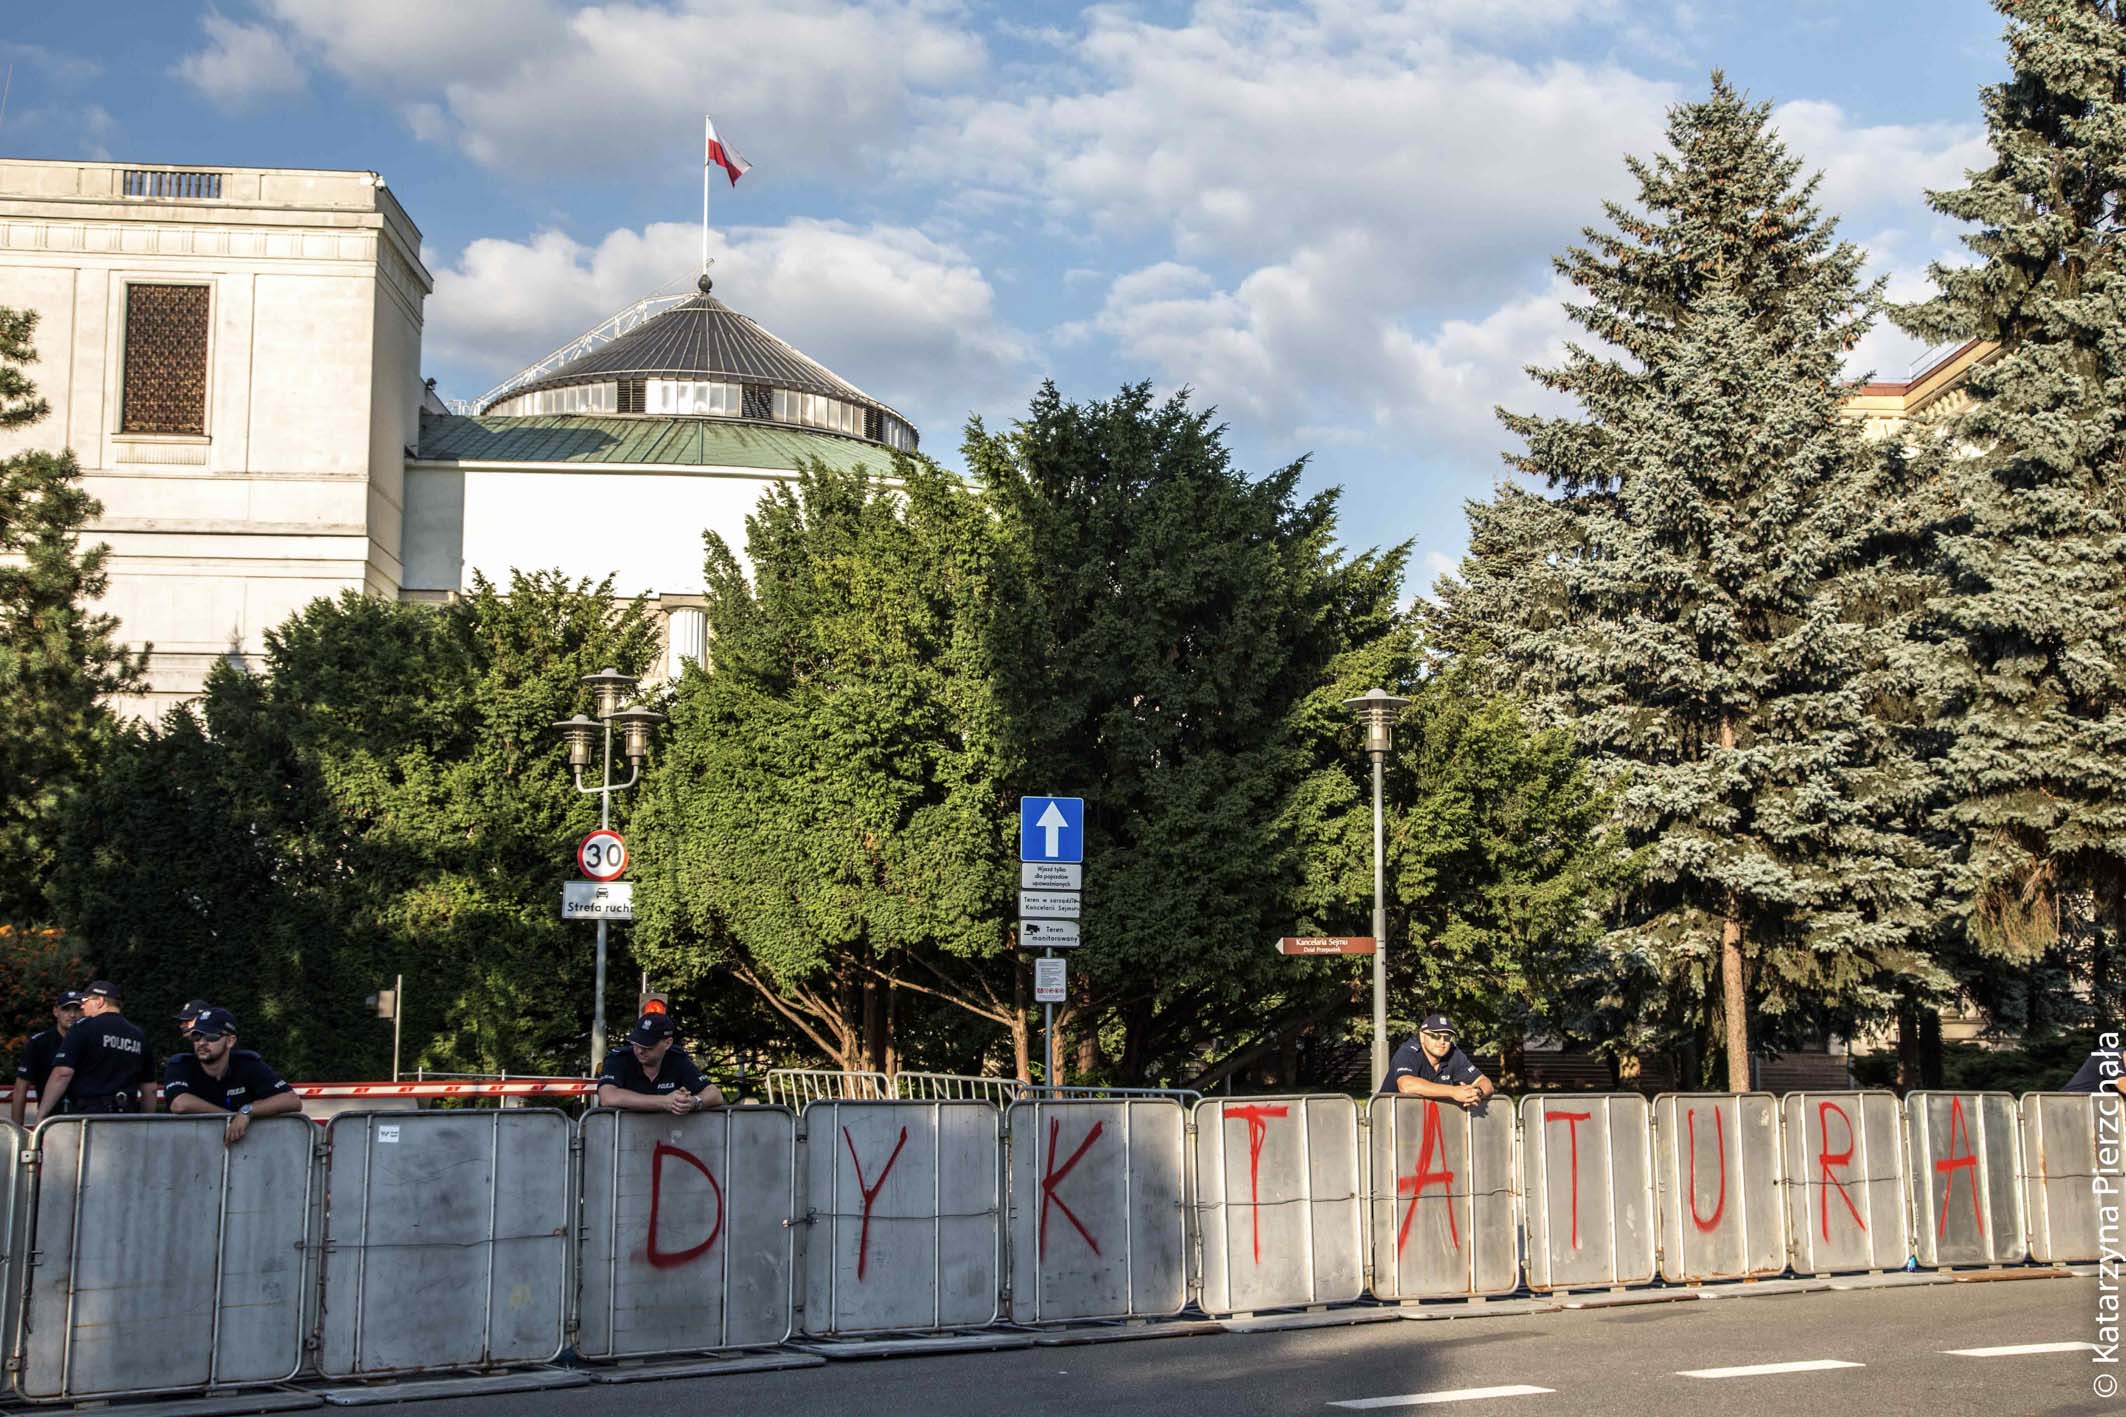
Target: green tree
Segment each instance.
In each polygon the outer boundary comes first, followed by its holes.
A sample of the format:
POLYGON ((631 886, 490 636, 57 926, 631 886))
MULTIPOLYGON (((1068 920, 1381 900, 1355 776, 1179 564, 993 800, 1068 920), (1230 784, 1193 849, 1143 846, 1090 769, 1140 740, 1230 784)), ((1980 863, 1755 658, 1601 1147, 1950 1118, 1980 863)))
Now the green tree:
POLYGON ((1935 848, 1916 829, 1926 774, 1910 760, 1910 739, 1881 709, 1907 672, 1890 652, 1888 581, 1870 570, 1885 468, 1839 413, 1842 358, 1870 322, 1878 290, 1859 285, 1860 254, 1815 207, 1815 187, 1769 129, 1769 105, 1750 104, 1716 73, 1709 98, 1671 110, 1668 153, 1628 162, 1640 194, 1556 263, 1583 295, 1566 309, 1596 342, 1535 377, 1578 402, 1578 416, 1501 415, 1528 446, 1508 462, 1547 483, 1547 498, 1510 491, 1474 513, 1472 556, 1447 598, 1460 646, 1495 649, 1507 683, 1591 750, 1646 867, 1606 941, 1615 980, 1655 980, 1670 1020, 1695 1022, 1701 1056, 1725 1051, 1729 1087, 1748 1088, 1752 1014, 1798 1029, 1820 1008, 1881 1009, 1893 989, 1930 969, 1924 950, 1937 883, 1935 848))
MULTIPOLYGON (((29 449, 0 460, 0 857, 10 864, 0 876, 0 921, 32 926, 52 919, 47 889, 55 864, 61 815, 120 729, 107 700, 141 688, 145 657, 118 642, 116 618, 92 609, 106 589, 107 546, 82 547, 79 533, 102 509, 83 489, 72 452, 29 449)), ((49 413, 26 371, 34 360, 35 313, 0 307, 0 430, 25 430, 49 413)))
POLYGON ((2126 18, 2111 0, 1995 0, 2005 15, 2010 78, 1981 91, 1993 161, 1957 190, 1929 194, 1935 209, 1974 228, 1964 238, 1976 261, 1934 266, 1935 296, 1893 312, 1903 327, 1933 341, 1985 339, 1998 351, 1970 372, 1962 404, 1922 433, 1921 454, 1935 474, 1916 494, 1937 525, 1944 580, 1931 605, 1926 637, 1951 651, 1944 700, 1958 727, 1949 763, 1955 796, 1948 815, 1970 846, 1966 904, 1976 956, 1966 966, 1972 975, 2031 963, 2076 933, 2102 999, 2116 995, 2117 952, 2126 926, 2126 426, 2126 253, 2118 218, 2126 190, 2126 18))

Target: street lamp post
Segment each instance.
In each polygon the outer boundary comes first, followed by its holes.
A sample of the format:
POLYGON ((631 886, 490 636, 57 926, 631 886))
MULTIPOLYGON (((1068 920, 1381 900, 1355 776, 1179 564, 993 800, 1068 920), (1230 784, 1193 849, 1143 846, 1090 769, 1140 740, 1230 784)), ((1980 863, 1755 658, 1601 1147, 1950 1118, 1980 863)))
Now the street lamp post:
POLYGON ((1384 760, 1392 747, 1394 716, 1411 702, 1377 687, 1363 695, 1345 700, 1344 705, 1358 716, 1365 729, 1365 749, 1371 758, 1372 777, 1374 897, 1373 1014, 1372 1071, 1374 1078, 1385 1078, 1389 1064, 1386 969, 1388 947, 1385 902, 1383 796, 1384 760))
MULTIPOLYGON (((610 829, 611 795, 637 783, 652 731, 666 716, 640 705, 622 708, 623 699, 639 682, 609 666, 598 673, 581 678, 593 690, 595 718, 579 714, 552 725, 567 743, 572 779, 579 793, 599 795, 601 829, 610 829), (630 762, 630 774, 626 782, 612 782, 614 728, 621 729, 624 754, 630 762), (583 773, 590 763, 592 743, 602 738, 601 782, 593 787, 584 784, 583 773)), ((594 1077, 604 1062, 607 1040, 606 1013, 608 924, 602 916, 596 923, 596 954, 590 1072, 594 1077)))

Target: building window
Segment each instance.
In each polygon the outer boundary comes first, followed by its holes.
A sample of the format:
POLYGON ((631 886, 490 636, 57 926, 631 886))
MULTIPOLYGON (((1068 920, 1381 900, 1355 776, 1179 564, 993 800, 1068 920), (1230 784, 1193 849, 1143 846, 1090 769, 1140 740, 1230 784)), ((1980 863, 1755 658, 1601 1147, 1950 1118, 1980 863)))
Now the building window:
POLYGON ((767 386, 756 384, 745 384, 743 388, 743 418, 768 421, 772 416, 771 390, 767 386))
POLYGON ((639 378, 634 379, 622 379, 618 381, 618 412, 625 414, 642 414, 645 410, 645 398, 646 380, 639 378))
POLYGON ((127 291, 121 431, 127 433, 204 435, 208 360, 209 290, 205 285, 133 285, 127 291))
POLYGON ((707 625, 705 610, 697 607, 677 607, 669 613, 667 621, 668 648, 667 677, 673 680, 681 679, 687 662, 706 667, 707 625))
POLYGON ((145 197, 191 199, 219 199, 222 194, 222 174, 202 171, 169 171, 126 169, 123 174, 122 194, 131 197, 145 197))

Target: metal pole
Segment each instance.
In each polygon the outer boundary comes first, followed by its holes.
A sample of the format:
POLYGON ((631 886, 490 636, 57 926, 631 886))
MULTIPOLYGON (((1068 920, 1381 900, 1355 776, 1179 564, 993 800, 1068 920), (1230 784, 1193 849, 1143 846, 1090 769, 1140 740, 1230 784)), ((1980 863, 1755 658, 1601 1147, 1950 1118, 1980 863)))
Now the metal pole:
POLYGON ((401 1027, 403 1015, 403 975, 395 975, 393 999, 394 1037, 394 1047, 392 1077, 394 1084, 400 1080, 400 1061, 401 1027))
POLYGON ((1387 1026, 1387 975, 1386 970, 1387 936, 1384 887, 1383 775, 1384 752, 1375 751, 1371 754, 1373 770, 1373 844, 1374 890, 1373 931, 1375 942, 1373 965, 1373 1018, 1372 1071, 1375 1079, 1386 1077, 1389 1065, 1387 1026))
MULTIPOLYGON (((1057 1085, 1054 1025, 1054 1006, 1052 1002, 1044 1004, 1044 1084, 1052 1088, 1057 1085)), ((1053 949, 1044 949, 1043 958, 1053 957, 1053 949)))
MULTIPOLYGON (((608 923, 601 915, 596 924, 596 936, 594 1013, 591 1034, 591 1057, 588 1076, 598 1077, 604 1061, 607 1045, 606 1007, 608 923)), ((602 772, 600 798, 600 829, 610 829, 611 773, 611 728, 609 717, 604 723, 602 772)))

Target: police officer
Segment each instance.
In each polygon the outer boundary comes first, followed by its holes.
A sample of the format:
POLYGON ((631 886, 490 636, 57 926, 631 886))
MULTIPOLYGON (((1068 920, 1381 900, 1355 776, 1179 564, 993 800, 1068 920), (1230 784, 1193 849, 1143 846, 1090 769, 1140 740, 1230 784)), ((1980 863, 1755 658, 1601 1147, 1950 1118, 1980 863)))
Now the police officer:
POLYGON ((59 995, 53 1009, 54 1028, 38 1032, 30 1038, 16 1071, 16 1081, 10 1100, 10 1119, 17 1127, 24 1124, 28 1092, 34 1089, 40 1098, 40 1116, 51 1115, 44 1105, 47 1084, 62 1038, 82 1016, 83 994, 69 990, 59 995))
POLYGON ((2089 1054, 2077 1072, 2063 1087, 2062 1091, 2092 1094, 2107 1088, 2126 1095, 2126 1060, 2122 1057, 2116 1034, 2100 1035, 2097 1048, 2089 1054))
POLYGON ((168 1058, 162 1090, 173 1115, 229 1114, 224 1138, 231 1145, 241 1141, 253 1117, 299 1113, 302 1109, 301 1097, 254 1051, 236 1049, 237 1024, 229 1010, 210 1006, 195 1016, 188 1030, 192 1049, 168 1058))
POLYGON ((185 1002, 176 1015, 181 1038, 188 1047, 192 1036, 194 1023, 199 1016, 215 1006, 206 1000, 196 998, 185 1002))
POLYGON ((1378 1089, 1379 1093, 1421 1096, 1473 1108, 1492 1096, 1496 1088, 1456 1044, 1457 1031, 1448 1016, 1435 1012, 1423 1019, 1418 1036, 1403 1043, 1393 1056, 1389 1072, 1378 1089))
POLYGON ((706 1081, 683 1049, 675 1044, 673 1020, 661 1012, 642 1015, 622 1044, 610 1052, 601 1073, 598 1102, 601 1107, 640 1111, 667 1111, 681 1115, 701 1106, 724 1106, 721 1089, 706 1081))
POLYGON ((83 990, 83 1018, 62 1038, 48 1082, 49 1104, 40 1098, 40 1115, 94 1115, 154 1110, 154 1093, 150 1086, 151 1064, 143 1031, 122 1016, 119 989, 109 981, 97 980, 83 990))

